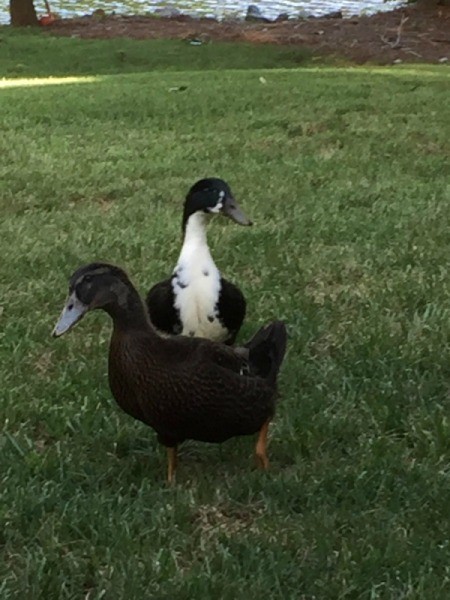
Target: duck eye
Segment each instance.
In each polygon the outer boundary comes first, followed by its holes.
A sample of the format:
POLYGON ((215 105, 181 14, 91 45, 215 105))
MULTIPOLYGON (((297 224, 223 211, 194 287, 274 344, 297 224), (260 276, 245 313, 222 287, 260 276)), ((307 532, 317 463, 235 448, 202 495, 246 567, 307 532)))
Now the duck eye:
POLYGON ((84 278, 84 282, 88 283, 92 282, 93 277, 91 276, 93 275, 86 275, 84 278))

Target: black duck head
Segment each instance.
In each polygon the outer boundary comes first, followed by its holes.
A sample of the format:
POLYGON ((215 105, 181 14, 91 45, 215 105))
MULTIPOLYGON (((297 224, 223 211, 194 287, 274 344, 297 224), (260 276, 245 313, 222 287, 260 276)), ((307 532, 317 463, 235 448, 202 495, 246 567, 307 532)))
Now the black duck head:
POLYGON ((96 309, 108 309, 108 305, 117 305, 125 307, 127 303, 129 290, 132 285, 125 272, 118 267, 105 263, 92 263, 81 267, 74 272, 69 281, 69 295, 60 317, 51 334, 55 337, 59 337, 71 329, 88 311, 96 309))
POLYGON ((223 180, 216 178, 206 178, 199 181, 192 186, 188 193, 185 201, 183 219, 183 230, 190 216, 198 212, 210 214, 221 214, 230 218, 238 224, 248 226, 252 224, 238 205, 228 184, 223 180))

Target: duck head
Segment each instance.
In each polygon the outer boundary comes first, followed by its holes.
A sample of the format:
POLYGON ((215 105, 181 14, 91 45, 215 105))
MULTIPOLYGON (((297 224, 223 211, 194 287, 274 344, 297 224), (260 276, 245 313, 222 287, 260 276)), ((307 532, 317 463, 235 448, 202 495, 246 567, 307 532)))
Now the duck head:
POLYGON ((183 230, 189 218, 194 214, 199 212, 212 215, 217 214, 221 214, 227 216, 240 225, 248 226, 252 224, 237 203, 228 184, 223 180, 216 178, 208 178, 197 181, 191 188, 187 194, 184 207, 183 222, 183 230))
POLYGON ((110 313, 116 307, 126 308, 131 283, 123 270, 107 263, 92 263, 76 269, 69 281, 69 295, 59 319, 52 332, 53 337, 59 337, 68 331, 81 320, 86 313, 95 309, 103 309, 110 313))

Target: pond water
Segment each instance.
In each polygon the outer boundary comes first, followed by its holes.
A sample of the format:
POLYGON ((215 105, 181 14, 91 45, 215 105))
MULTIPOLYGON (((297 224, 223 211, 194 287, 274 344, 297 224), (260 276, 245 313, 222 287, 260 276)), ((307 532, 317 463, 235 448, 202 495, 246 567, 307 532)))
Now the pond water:
MULTIPOLYGON (((313 15, 318 16, 323 15, 332 11, 341 10, 344 17, 361 14, 371 14, 378 11, 391 10, 402 3, 396 0, 385 2, 381 0, 261 0, 257 2, 250 0, 176 0, 169 2, 162 0, 49 0, 51 10, 62 17, 73 17, 91 13, 96 9, 102 8, 108 13, 114 11, 118 14, 147 14, 169 6, 177 9, 185 14, 206 16, 220 18, 227 17, 244 17, 249 4, 256 4, 266 18, 274 18, 281 13, 287 13, 292 17, 313 15)), ((0 0, 0 23, 9 23, 8 0, 0 0)), ((45 6, 43 0, 34 0, 38 16, 46 13, 45 6)))

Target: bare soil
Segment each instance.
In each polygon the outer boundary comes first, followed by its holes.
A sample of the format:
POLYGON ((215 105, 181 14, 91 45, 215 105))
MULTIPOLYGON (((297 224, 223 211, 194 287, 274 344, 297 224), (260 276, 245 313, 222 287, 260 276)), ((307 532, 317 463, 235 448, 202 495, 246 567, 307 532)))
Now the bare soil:
POLYGON ((196 19, 185 16, 162 18, 143 16, 108 16, 99 11, 92 16, 56 21, 46 26, 46 30, 53 35, 72 36, 83 38, 105 38, 124 37, 136 39, 154 39, 158 38, 196 40, 206 43, 214 41, 240 41, 258 44, 298 45, 308 48, 317 56, 330 56, 346 59, 359 64, 369 62, 379 64, 389 64, 397 62, 450 63, 450 7, 437 7, 430 9, 411 6, 389 12, 347 19, 324 17, 266 23, 239 21, 219 21, 204 18, 196 19))

